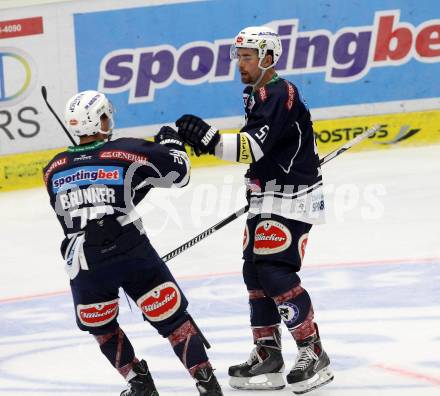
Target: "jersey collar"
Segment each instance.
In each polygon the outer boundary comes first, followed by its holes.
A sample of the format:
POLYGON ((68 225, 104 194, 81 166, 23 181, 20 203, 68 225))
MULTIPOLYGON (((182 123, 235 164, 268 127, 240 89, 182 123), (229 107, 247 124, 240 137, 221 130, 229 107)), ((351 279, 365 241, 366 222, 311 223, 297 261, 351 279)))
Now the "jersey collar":
MULTIPOLYGON (((275 83, 276 82, 280 79, 280 78, 276 72, 273 76, 264 86, 275 83)), ((257 91, 253 90, 252 92, 253 94, 257 91)))
POLYGON ((264 85, 267 85, 277 82, 280 78, 276 72, 271 79, 272 80, 270 80, 264 85))
POLYGON ((69 146, 67 151, 70 152, 80 152, 92 150, 99 148, 106 143, 103 141, 97 141, 95 142, 94 142, 77 146, 69 146))

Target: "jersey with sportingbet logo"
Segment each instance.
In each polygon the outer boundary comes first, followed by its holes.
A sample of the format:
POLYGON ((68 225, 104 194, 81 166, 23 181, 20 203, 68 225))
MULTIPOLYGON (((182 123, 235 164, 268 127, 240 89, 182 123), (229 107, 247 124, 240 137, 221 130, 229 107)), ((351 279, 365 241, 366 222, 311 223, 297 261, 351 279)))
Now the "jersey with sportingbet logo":
POLYGON ((322 177, 310 113, 294 84, 275 75, 269 83, 254 92, 251 87, 246 87, 243 94, 246 122, 239 135, 239 143, 238 162, 250 163, 247 175, 251 191, 250 198, 250 214, 271 213, 312 224, 323 223, 324 201, 322 190, 322 177))
MULTIPOLYGON (((50 203, 56 214, 66 237, 62 245, 63 256, 70 241, 83 233, 92 220, 112 217, 123 227, 135 222, 140 223, 135 207, 153 187, 185 186, 189 180, 189 161, 186 153, 180 150, 140 139, 130 138, 121 138, 116 140, 107 142, 100 141, 78 146, 70 147, 65 151, 56 155, 43 170, 46 187, 50 197, 50 203)), ((102 230, 103 235, 113 230, 102 230)), ((109 222, 109 228, 114 226, 115 222, 109 222)))

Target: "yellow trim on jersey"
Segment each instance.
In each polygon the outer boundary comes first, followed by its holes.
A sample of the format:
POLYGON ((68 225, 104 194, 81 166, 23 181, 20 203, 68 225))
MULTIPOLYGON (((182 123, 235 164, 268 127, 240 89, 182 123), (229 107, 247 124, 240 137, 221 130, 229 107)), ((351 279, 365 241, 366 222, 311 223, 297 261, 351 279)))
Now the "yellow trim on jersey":
POLYGON ((251 147, 249 140, 245 135, 240 133, 239 136, 240 136, 239 149, 238 158, 238 162, 243 163, 249 164, 253 162, 253 159, 251 147))

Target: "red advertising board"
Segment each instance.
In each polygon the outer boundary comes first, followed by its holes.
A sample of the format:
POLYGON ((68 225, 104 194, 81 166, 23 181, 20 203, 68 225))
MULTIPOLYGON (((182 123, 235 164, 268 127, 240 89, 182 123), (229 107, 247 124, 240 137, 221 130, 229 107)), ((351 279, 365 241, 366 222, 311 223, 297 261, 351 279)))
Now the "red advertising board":
POLYGON ((43 17, 34 17, 30 18, 20 19, 4 21, 0 21, 0 39, 3 39, 16 37, 34 35, 43 33, 43 17))

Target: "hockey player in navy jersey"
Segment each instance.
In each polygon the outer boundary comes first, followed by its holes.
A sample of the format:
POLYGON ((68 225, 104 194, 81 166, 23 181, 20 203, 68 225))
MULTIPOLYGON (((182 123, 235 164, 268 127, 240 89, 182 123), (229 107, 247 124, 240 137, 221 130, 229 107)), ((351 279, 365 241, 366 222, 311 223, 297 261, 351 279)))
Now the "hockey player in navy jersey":
POLYGON ((252 332, 255 348, 246 362, 229 368, 230 386, 240 389, 282 389, 285 385, 283 377, 284 361, 282 356, 280 324, 282 319, 299 347, 296 361, 287 376, 287 381, 292 387, 293 393, 302 394, 324 385, 333 379, 329 359, 322 346, 309 293, 302 287, 300 278, 297 273, 301 267, 309 232, 312 225, 322 222, 324 207, 321 173, 310 114, 295 85, 277 75, 274 68, 281 56, 282 50, 280 39, 272 29, 265 27, 249 27, 239 32, 231 49, 231 57, 237 60, 242 82, 247 85, 244 91, 246 122, 239 134, 219 134, 218 130, 194 115, 184 115, 176 122, 179 134, 198 154, 213 154, 221 159, 250 164, 246 175, 250 208, 244 236, 244 254, 243 277, 249 293, 252 332))
POLYGON ((103 94, 96 91, 84 91, 71 98, 66 105, 65 120, 69 131, 80 138, 80 143, 55 156, 44 169, 44 178, 51 203, 65 234, 61 249, 69 275, 77 323, 80 329, 93 335, 106 358, 128 382, 128 388, 120 396, 158 396, 147 362, 137 358, 130 342, 118 323, 118 290, 120 286, 137 304, 146 320, 164 337, 168 338, 176 354, 194 379, 201 395, 221 396, 222 392, 211 367, 199 332, 187 310, 188 302, 171 273, 149 242, 135 207, 153 187, 183 187, 189 182, 189 162, 182 140, 172 128, 163 126, 152 142, 131 138, 121 138, 109 142, 113 121, 112 105, 103 94))

